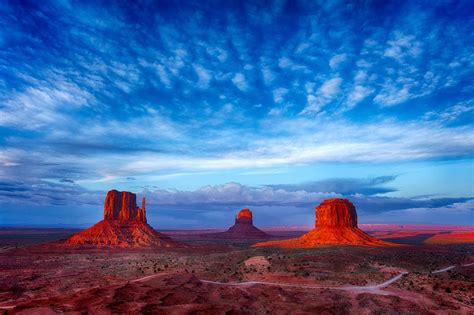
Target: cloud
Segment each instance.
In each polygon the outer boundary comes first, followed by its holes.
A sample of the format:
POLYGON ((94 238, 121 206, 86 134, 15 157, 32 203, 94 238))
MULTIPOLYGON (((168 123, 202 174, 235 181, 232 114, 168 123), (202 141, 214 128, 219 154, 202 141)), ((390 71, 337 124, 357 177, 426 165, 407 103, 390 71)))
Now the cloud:
POLYGON ((278 88, 273 90, 273 99, 275 103, 280 103, 282 102, 284 97, 289 91, 288 89, 284 88, 278 88))
POLYGON ((361 85, 355 85, 349 94, 347 98, 347 107, 344 109, 348 110, 351 109, 357 105, 357 104, 363 100, 373 92, 373 89, 371 89, 361 85))
POLYGON ((329 66, 333 69, 338 68, 336 67, 347 59, 347 54, 337 54, 332 57, 329 62, 329 66))
POLYGON ((428 206, 423 206, 421 203, 419 207, 411 207, 407 205, 408 208, 388 211, 384 212, 382 221, 377 214, 373 215, 368 215, 365 220, 370 221, 379 220, 379 222, 388 223, 419 223, 442 224, 453 223, 463 225, 474 220, 474 199, 467 198, 459 201, 453 200, 446 202, 439 202, 438 205, 428 206))
POLYGON ((436 120, 447 123, 452 122, 457 120, 461 117, 474 111, 474 102, 464 102, 466 103, 461 103, 451 106, 447 108, 442 111, 431 111, 424 114, 423 118, 429 121, 436 120))
POLYGON ((337 196, 337 194, 329 193, 323 193, 291 192, 281 189, 275 189, 269 186, 259 187, 251 187, 242 185, 234 182, 212 186, 204 186, 194 191, 177 191, 157 190, 145 193, 151 204, 166 205, 185 205, 189 206, 218 205, 236 206, 245 205, 295 205, 306 204, 315 200, 320 200, 329 196, 337 196))
POLYGON ((276 77, 276 76, 271 69, 267 66, 264 66, 261 68, 261 72, 263 77, 263 81, 264 81, 266 85, 270 86, 276 77))
POLYGON ((421 44, 414 36, 410 36, 404 35, 396 31, 393 35, 393 39, 387 42, 387 46, 388 46, 384 52, 384 56, 393 58, 399 61, 403 61, 404 58, 411 57, 416 57, 421 54, 422 51, 421 44))
POLYGON ((60 181, 56 183, 45 181, 9 181, 2 180, 0 183, 0 204, 36 205, 100 205, 104 198, 102 192, 90 191, 85 189, 80 186, 75 184, 71 181, 66 182, 60 181))
POLYGON ((348 178, 337 178, 298 184, 290 184, 272 185, 271 187, 278 189, 283 189, 287 191, 297 191, 316 192, 335 193, 343 195, 351 195, 355 194, 370 195, 382 194, 396 191, 396 189, 387 187, 383 187, 383 185, 391 182, 396 179, 396 176, 382 176, 368 179, 348 178))
MULTIPOLYGON (((382 187, 393 180, 395 176, 381 176, 367 179, 330 179, 314 182, 289 185, 282 184, 278 185, 249 186, 234 182, 218 185, 208 185, 193 190, 158 189, 138 191, 138 195, 146 197, 149 222, 160 226, 179 227, 195 227, 223 226, 229 223, 238 209, 250 206, 262 226, 301 224, 311 225, 314 221, 314 208, 325 199, 336 197, 347 197, 356 205, 360 222, 373 223, 404 223, 408 222, 431 223, 442 223, 451 222, 460 223, 474 215, 473 198, 407 198, 382 196, 376 195, 394 190, 382 187), (357 191, 369 194, 352 193, 357 191), (342 192, 323 192, 333 190, 342 192)), ((105 191, 88 191, 76 184, 46 181, 32 181, 22 182, 0 181, 0 203, 3 209, 9 209, 13 205, 21 211, 4 213, 4 224, 27 224, 42 222, 53 216, 48 222, 67 224, 77 224, 78 220, 92 223, 100 217, 105 191), (74 209, 80 206, 88 206, 88 214, 78 214, 74 209), (22 211, 26 205, 30 210, 27 214, 22 211), (62 209, 58 214, 57 209, 62 209)))
POLYGON ((198 77, 198 79, 197 86, 202 89, 207 89, 211 80, 212 77, 209 71, 203 67, 199 65, 193 65, 195 71, 198 77))
MULTIPOLYGON (((133 176, 136 187, 154 186, 143 178, 159 178, 196 172, 215 172, 209 179, 215 183, 224 173, 259 172, 283 166, 288 170, 288 180, 294 181, 299 166, 326 163, 328 168, 353 161, 364 166, 357 172, 361 176, 377 163, 394 163, 404 172, 408 161, 421 161, 434 166, 435 161, 470 159, 474 156, 472 134, 472 47, 465 44, 473 36, 466 13, 470 8, 467 2, 453 4, 439 3, 429 8, 418 3, 408 3, 402 6, 366 4, 354 15, 353 6, 332 2, 325 5, 309 2, 289 6, 283 2, 247 3, 241 6, 224 6, 219 15, 213 3, 182 3, 177 11, 174 4, 149 3, 140 15, 132 14, 137 8, 113 3, 88 5, 63 2, 27 6, 20 2, 9 2, 2 6, 0 18, 2 51, 0 58, 0 177, 6 181, 36 183, 52 182, 66 186, 81 183, 85 189, 95 190, 97 181, 107 185, 133 176)), ((385 185, 365 186, 360 183, 345 183, 369 192, 385 185)), ((436 183, 435 192, 444 190, 436 183)), ((188 184, 174 180, 173 185, 188 184)))
POLYGON ((165 87, 170 88, 172 84, 168 74, 165 69, 162 65, 156 65, 156 67, 159 77, 161 81, 164 85, 165 87))
POLYGON ((76 85, 65 81, 52 84, 40 85, 33 87, 28 87, 23 91, 14 93, 4 102, 2 110, 2 115, 0 115, 0 126, 12 126, 21 129, 36 129, 60 122, 64 123, 68 121, 69 117, 67 114, 83 106, 91 105, 94 100, 94 96, 88 92, 81 89, 76 85))
POLYGON ((323 107, 333 100, 340 91, 340 86, 343 80, 339 77, 334 77, 324 82, 320 87, 315 95, 311 94, 307 94, 307 106, 302 110, 300 114, 316 113, 320 111, 323 107))
POLYGON ((392 86, 388 86, 379 94, 375 96, 374 101, 380 104, 385 107, 396 105, 404 102, 411 98, 412 96, 409 90, 409 87, 405 85, 399 88, 392 86))
POLYGON ((236 73, 232 79, 232 81, 237 88, 243 92, 244 92, 248 91, 249 87, 246 79, 244 74, 240 73, 236 73))

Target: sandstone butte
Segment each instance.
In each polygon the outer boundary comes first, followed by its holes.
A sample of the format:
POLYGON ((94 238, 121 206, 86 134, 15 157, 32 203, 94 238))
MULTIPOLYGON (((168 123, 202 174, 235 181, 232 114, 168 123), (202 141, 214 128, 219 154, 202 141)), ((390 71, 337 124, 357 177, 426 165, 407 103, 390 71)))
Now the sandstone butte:
POLYGON ((107 193, 104 206, 104 219, 91 227, 72 236, 64 242, 69 245, 92 245, 100 247, 104 246, 117 247, 173 247, 181 245, 170 238, 156 231, 147 223, 145 205, 145 198, 142 199, 141 209, 136 205, 136 194, 129 192, 121 192, 116 190, 112 190, 107 193))
POLYGON ((331 245, 349 245, 372 246, 400 246, 397 244, 382 241, 371 236, 361 230, 357 226, 357 215, 355 207, 348 199, 334 198, 323 201, 316 209, 316 215, 315 228, 309 232, 300 237, 291 239, 262 242, 256 244, 253 246, 270 246, 288 248, 307 248, 331 245))
POLYGON ((237 215, 235 219, 235 224, 226 231, 225 232, 204 234, 200 236, 207 238, 226 239, 238 239, 242 240, 247 239, 264 239, 271 238, 271 236, 259 229, 253 225, 253 215, 250 209, 244 207, 237 215))

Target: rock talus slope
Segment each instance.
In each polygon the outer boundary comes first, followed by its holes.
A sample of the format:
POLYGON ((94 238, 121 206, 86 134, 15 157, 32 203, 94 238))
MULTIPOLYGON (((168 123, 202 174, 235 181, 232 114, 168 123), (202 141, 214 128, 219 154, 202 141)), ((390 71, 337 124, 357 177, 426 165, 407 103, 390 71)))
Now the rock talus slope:
POLYGON ((242 239, 240 240, 249 239, 266 239, 272 237, 253 225, 253 215, 250 209, 244 207, 237 215, 235 219, 235 224, 226 231, 225 232, 204 234, 202 236, 206 238, 231 239, 242 239))
POLYGON ((91 227, 74 235, 67 239, 65 243, 69 245, 87 245, 121 247, 145 247, 149 246, 164 247, 170 247, 181 246, 170 238, 156 231, 147 223, 145 207, 145 198, 142 199, 142 205, 140 209, 136 204, 136 194, 129 192, 121 192, 116 190, 112 190, 107 193, 104 205, 104 219, 91 227))

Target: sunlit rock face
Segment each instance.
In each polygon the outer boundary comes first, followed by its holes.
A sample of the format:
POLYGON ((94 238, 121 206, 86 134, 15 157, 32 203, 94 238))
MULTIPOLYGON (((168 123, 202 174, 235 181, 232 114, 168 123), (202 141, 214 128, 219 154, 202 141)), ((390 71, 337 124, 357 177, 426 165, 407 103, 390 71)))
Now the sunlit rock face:
POLYGON ((316 216, 315 229, 297 238, 285 240, 264 242, 255 244, 255 246, 270 246, 292 248, 303 248, 333 245, 348 245, 371 246, 398 246, 395 244, 382 241, 375 238, 360 230, 357 226, 357 215, 355 206, 347 199, 335 198, 323 201, 316 209, 316 216))
POLYGON ((107 193, 104 205, 104 219, 91 227, 70 237, 65 244, 74 245, 91 245, 100 247, 104 246, 121 247, 147 247, 151 246, 160 247, 177 247, 183 245, 156 231, 147 223, 145 205, 145 198, 142 199, 141 208, 136 205, 136 194, 129 192, 121 192, 116 190, 112 190, 107 193))
POLYGON ((116 190, 110 190, 107 194, 104 206, 104 220, 119 220, 123 221, 132 220, 136 220, 146 222, 145 203, 145 198, 142 199, 142 206, 143 207, 139 208, 136 203, 136 196, 134 193, 123 191, 125 192, 120 192, 116 190))
POLYGON ((334 227, 357 227, 357 215, 355 207, 348 199, 332 198, 334 199, 328 199, 322 202, 316 209, 316 216, 315 227, 317 228, 334 227))
POLYGON ((253 216, 251 210, 247 208, 245 208, 241 210, 236 217, 235 222, 235 224, 248 224, 252 225, 253 223, 253 216))

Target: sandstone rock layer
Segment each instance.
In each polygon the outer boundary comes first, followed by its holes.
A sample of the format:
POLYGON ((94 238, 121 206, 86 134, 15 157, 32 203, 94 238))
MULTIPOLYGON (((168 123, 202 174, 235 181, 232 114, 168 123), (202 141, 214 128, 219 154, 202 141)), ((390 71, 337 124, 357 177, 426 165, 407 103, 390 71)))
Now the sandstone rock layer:
POLYGON ((226 231, 219 233, 214 233, 204 234, 201 236, 207 238, 224 239, 234 239, 238 240, 253 239, 264 239, 271 238, 271 236, 259 229, 253 225, 253 215, 250 209, 244 207, 237 215, 235 220, 235 224, 226 231))
POLYGON ((357 227, 357 215, 355 207, 348 199, 332 198, 334 199, 328 199, 321 203, 316 209, 316 216, 315 229, 305 234, 300 237, 286 240, 273 241, 257 243, 253 246, 270 246, 290 248, 306 248, 330 245, 349 245, 372 246, 398 246, 398 245, 377 239, 364 232, 357 227))
POLYGON ((254 224, 253 223, 253 215, 250 209, 246 208, 245 208, 241 210, 236 217, 235 222, 235 224, 242 223, 254 224))
POLYGON ((136 220, 146 222, 145 203, 145 198, 142 199, 142 206, 140 209, 136 204, 136 196, 134 193, 123 191, 125 192, 120 192, 116 190, 110 190, 107 194, 104 206, 104 220, 120 220, 124 221, 131 220, 136 220))
POLYGON ((91 227, 79 233, 75 234, 65 241, 67 245, 84 245, 122 247, 147 247, 151 246, 160 247, 175 247, 181 245, 170 238, 156 231, 147 223, 145 207, 145 198, 142 199, 142 205, 140 209, 136 204, 136 194, 129 192, 120 192, 116 190, 112 190, 107 193, 104 205, 104 219, 91 227))

